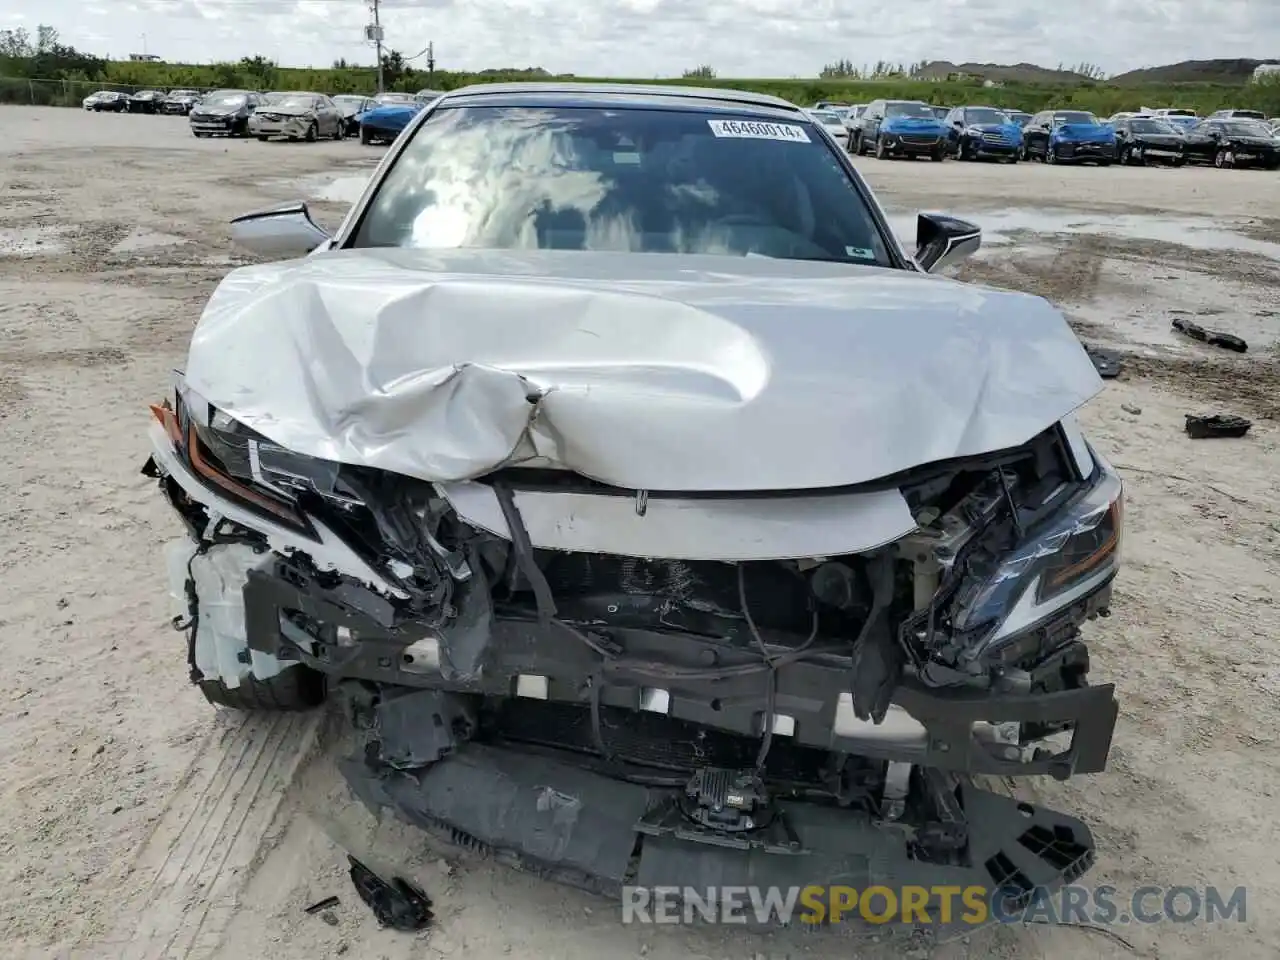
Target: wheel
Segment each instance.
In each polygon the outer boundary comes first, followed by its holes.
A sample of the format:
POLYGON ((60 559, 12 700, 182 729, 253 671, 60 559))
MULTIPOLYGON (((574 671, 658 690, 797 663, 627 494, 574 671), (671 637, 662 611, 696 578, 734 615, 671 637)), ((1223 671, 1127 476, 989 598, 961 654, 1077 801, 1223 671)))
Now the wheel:
POLYGON ((931 150, 930 157, 933 162, 942 162, 945 158, 945 145, 940 145, 931 150))
POLYGON ((1005 162, 1012 164, 1018 164, 1020 157, 1016 152, 1008 158, 1005 162))
POLYGON ((362 145, 369 145, 372 141, 369 130, 361 126, 359 133, 360 141, 362 145))
POLYGON ((1057 164, 1059 160, 1056 149, 1051 145, 1047 145, 1045 151, 1044 162, 1048 164, 1057 164))
POLYGON ((210 136, 209 132, 193 131, 195 137, 200 138, 205 138, 210 136))
POLYGON ((879 137, 877 140, 874 154, 877 159, 884 160, 888 158, 888 154, 883 137, 879 137))
POLYGON ((269 138, 265 135, 258 135, 257 138, 260 142, 267 142, 269 138))
POLYGON ((1097 166, 1102 167, 1109 167, 1113 161, 1109 160, 1097 160, 1097 166))
POLYGON ((1184 158, 1179 157, 1171 160, 1170 162, 1172 167, 1177 168, 1184 166, 1185 162, 1186 162, 1184 158))
POLYGON ((210 703, 243 711, 299 712, 312 709, 324 702, 326 694, 324 675, 303 665, 287 667, 280 675, 264 680, 247 677, 236 688, 229 687, 219 680, 201 680, 198 684, 202 694, 210 703))
POLYGON ((315 142, 318 138, 318 124, 314 121, 309 124, 309 125, 306 131, 305 138, 307 142, 315 142))
POLYGON ((861 133, 858 133, 855 138, 855 144, 853 152, 855 156, 864 156, 866 152, 865 147, 865 143, 861 133))

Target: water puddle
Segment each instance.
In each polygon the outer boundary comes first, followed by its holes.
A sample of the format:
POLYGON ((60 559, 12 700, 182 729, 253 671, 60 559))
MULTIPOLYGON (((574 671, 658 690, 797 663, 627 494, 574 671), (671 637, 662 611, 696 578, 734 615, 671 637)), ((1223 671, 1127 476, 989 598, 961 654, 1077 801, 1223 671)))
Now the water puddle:
POLYGON ((150 251, 190 243, 188 239, 175 235, 140 229, 135 229, 112 249, 112 254, 126 254, 150 251))
MULTIPOLYGON (((1248 225, 1251 220, 1190 217, 1167 217, 1146 215, 1085 213, 1065 210, 1021 208, 978 212, 949 209, 947 213, 982 226, 984 246, 1005 246, 1015 243, 1014 234, 1109 236, 1122 239, 1175 244, 1206 251, 1237 251, 1280 260, 1280 244, 1252 238, 1233 232, 1231 228, 1248 225)), ((890 224, 900 239, 910 247, 914 245, 917 214, 896 212, 889 215, 890 224)))
POLYGON ((35 226, 34 227, 0 228, 0 257, 25 257, 59 255, 68 252, 69 247, 64 238, 65 228, 35 226))

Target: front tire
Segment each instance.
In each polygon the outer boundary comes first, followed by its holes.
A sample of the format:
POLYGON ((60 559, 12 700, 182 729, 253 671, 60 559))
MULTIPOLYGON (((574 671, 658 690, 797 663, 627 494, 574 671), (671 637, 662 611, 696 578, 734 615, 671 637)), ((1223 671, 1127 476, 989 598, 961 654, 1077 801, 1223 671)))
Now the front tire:
POLYGON ((883 137, 878 137, 876 143, 874 156, 879 160, 884 160, 888 159, 888 154, 883 137))
POLYGON ((1057 164, 1059 160, 1056 149, 1052 145, 1048 145, 1045 150, 1044 161, 1047 164, 1057 164))
POLYGON ((1219 149, 1214 156, 1214 166, 1220 169, 1226 169, 1233 165, 1228 160, 1229 155, 1228 151, 1224 149, 1219 149))
POLYGON ((372 139, 368 129, 361 126, 359 135, 360 141, 362 145, 368 145, 372 143, 372 139))
POLYGON ((944 145, 940 145, 931 152, 931 160, 934 162, 941 162, 945 159, 946 153, 946 149, 944 145))
POLYGON ((307 142, 316 142, 318 138, 318 124, 314 121, 309 124, 305 134, 305 138, 307 142))
POLYGON ((864 139, 860 133, 856 135, 854 149, 853 151, 854 155, 859 157, 864 156, 866 152, 864 139))
POLYGON ((252 677, 243 678, 239 686, 232 688, 218 680, 202 680, 197 683, 201 692, 210 703, 242 711, 299 712, 313 709, 324 702, 326 695, 325 678, 322 674, 303 665, 295 665, 287 668, 276 676, 263 680, 252 677))

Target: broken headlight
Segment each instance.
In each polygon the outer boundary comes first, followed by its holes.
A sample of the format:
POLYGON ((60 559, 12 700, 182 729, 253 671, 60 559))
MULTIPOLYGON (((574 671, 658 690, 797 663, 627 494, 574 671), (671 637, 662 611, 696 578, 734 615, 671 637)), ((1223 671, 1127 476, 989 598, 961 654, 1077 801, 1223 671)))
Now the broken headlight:
POLYGON ((1093 452, 1098 469, 1089 489, 1023 535, 1015 549, 994 558, 994 565, 978 576, 958 599, 953 621, 955 629, 970 636, 964 657, 974 660, 1026 631, 1037 628, 1108 583, 1117 569, 1122 532, 1123 486, 1113 467, 1093 452))
POLYGON ((179 391, 178 424, 190 464, 202 477, 277 514, 294 514, 291 506, 300 494, 313 493, 341 503, 360 503, 352 493, 343 489, 340 478, 341 464, 297 453, 275 443, 207 402, 190 388, 185 387, 179 391))

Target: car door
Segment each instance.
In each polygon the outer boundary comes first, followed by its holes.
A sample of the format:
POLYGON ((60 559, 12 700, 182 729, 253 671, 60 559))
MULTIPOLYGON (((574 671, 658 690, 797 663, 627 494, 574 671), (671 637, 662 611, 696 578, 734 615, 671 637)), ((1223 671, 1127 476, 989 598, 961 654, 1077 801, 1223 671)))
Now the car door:
POLYGON ((1217 125, 1211 122, 1202 122, 1185 133, 1184 138, 1184 150, 1189 160, 1197 162, 1203 162, 1209 160, 1216 154, 1218 146, 1217 139, 1213 136, 1216 131, 1220 137, 1221 130, 1217 129, 1217 125))
POLYGON ((963 108, 955 108, 949 112, 945 120, 947 127, 948 148, 953 152, 958 152, 961 136, 966 125, 965 112, 963 108))
POLYGON ((318 122, 318 131, 321 136, 336 136, 339 127, 338 110, 333 101, 328 96, 320 96, 315 99, 318 122))
POLYGON ((1024 142, 1027 155, 1043 155, 1047 153, 1050 135, 1051 113, 1047 112, 1042 112, 1033 116, 1024 129, 1024 142))
POLYGON ((885 101, 877 100, 868 105, 867 110, 862 122, 862 141, 873 149, 878 140, 881 124, 884 118, 885 108, 885 101))

